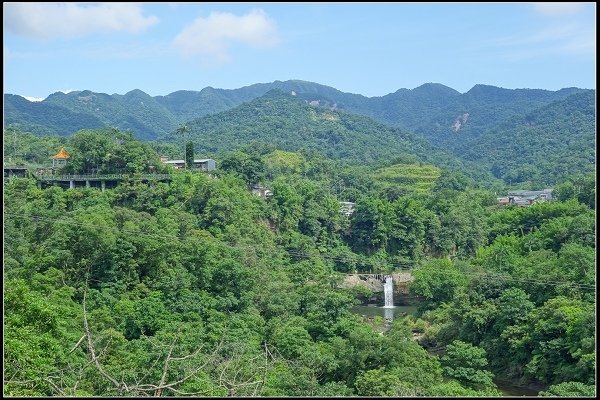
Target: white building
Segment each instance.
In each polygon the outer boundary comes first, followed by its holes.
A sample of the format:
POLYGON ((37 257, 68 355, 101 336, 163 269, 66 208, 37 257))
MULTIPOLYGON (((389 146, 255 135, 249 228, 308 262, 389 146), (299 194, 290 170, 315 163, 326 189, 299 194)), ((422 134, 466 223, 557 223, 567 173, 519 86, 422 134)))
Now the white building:
MULTIPOLYGON (((207 171, 212 171, 216 169, 216 164, 215 160, 211 159, 194 159, 193 168, 202 170, 207 171)), ((161 157, 161 161, 165 164, 171 165, 178 169, 183 169, 185 166, 185 160, 169 160, 165 157, 161 157)))

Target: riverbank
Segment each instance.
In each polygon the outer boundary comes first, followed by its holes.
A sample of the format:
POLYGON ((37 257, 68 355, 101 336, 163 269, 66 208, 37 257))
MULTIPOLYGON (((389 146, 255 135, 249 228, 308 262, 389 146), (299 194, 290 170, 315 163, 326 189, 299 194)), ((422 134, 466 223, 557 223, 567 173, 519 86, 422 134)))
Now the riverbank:
POLYGON ((530 397, 538 397, 540 391, 544 390, 545 388, 538 385, 521 385, 513 381, 495 378, 494 377, 493 381, 504 396, 517 396, 521 397, 525 396, 530 397))

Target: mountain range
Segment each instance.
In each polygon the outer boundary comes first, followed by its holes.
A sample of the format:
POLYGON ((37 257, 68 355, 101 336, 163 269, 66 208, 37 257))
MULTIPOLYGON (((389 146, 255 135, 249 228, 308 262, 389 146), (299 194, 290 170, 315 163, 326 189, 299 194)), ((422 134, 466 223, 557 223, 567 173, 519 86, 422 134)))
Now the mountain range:
POLYGON ((586 89, 570 88, 553 91, 534 89, 506 89, 484 85, 476 85, 464 94, 441 84, 428 83, 411 90, 402 89, 381 97, 369 97, 348 93, 320 84, 297 80, 255 84, 237 89, 215 89, 209 86, 199 91, 177 91, 165 96, 151 96, 137 88, 123 95, 92 92, 88 90, 65 93, 56 92, 40 102, 30 102, 19 95, 4 94, 4 111, 5 125, 18 124, 22 129, 37 133, 68 135, 80 129, 100 127, 109 125, 124 130, 131 129, 138 138, 153 139, 175 130, 178 125, 199 117, 227 110, 261 96, 274 89, 294 94, 311 104, 328 108, 348 111, 370 117, 377 121, 410 130, 421 134, 431 140, 442 140, 451 133, 481 132, 514 115, 528 112, 556 100, 562 99, 586 89))
POLYGON ((123 95, 78 91, 67 93, 57 92, 40 102, 30 102, 19 95, 4 94, 4 124, 37 134, 69 135, 81 129, 112 126, 122 130, 131 130, 138 138, 146 140, 180 141, 174 133, 178 126, 185 124, 192 128, 192 136, 199 150, 218 153, 251 141, 275 143, 290 151, 300 147, 317 149, 331 157, 355 161, 381 159, 419 148, 417 159, 445 160, 441 164, 450 164, 450 156, 483 168, 508 182, 519 182, 534 178, 546 182, 545 173, 561 176, 573 170, 583 172, 595 169, 595 89, 566 88, 556 91, 536 89, 507 89, 486 85, 476 85, 465 94, 438 83, 428 83, 411 90, 401 89, 382 97, 368 97, 344 92, 320 84, 297 80, 255 84, 237 89, 216 89, 208 87, 198 91, 179 91, 163 96, 151 96, 137 89, 123 95))

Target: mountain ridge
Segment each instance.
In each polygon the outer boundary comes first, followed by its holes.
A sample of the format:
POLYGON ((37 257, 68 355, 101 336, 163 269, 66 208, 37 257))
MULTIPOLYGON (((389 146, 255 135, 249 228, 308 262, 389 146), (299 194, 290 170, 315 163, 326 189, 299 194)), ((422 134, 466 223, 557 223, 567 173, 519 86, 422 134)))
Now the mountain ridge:
POLYGON ((214 136, 202 151, 214 151, 225 147, 214 144, 223 139, 241 146, 258 138, 268 143, 278 143, 283 148, 293 150, 289 145, 297 140, 290 136, 300 126, 310 126, 318 137, 304 137, 304 141, 332 158, 349 158, 356 162, 360 160, 338 152, 334 147, 340 143, 355 152, 365 152, 371 160, 395 157, 388 149, 401 150, 388 140, 394 136, 400 137, 407 131, 415 134, 405 143, 406 148, 422 146, 421 138, 433 149, 443 149, 446 154, 486 169, 498 178, 513 182, 533 177, 540 181, 551 181, 546 175, 562 176, 560 159, 567 159, 574 170, 589 169, 589 160, 596 161, 589 153, 595 137, 595 114, 591 116, 589 108, 595 108, 595 90, 568 88, 552 91, 540 89, 507 89, 481 84, 462 94, 442 84, 426 83, 414 89, 401 89, 382 97, 367 98, 361 95, 349 94, 327 86, 296 80, 251 85, 240 89, 216 89, 208 86, 200 91, 178 91, 165 96, 153 97, 136 88, 123 95, 95 93, 88 90, 52 94, 46 102, 31 102, 20 96, 5 94, 5 125, 47 134, 60 129, 64 136, 81 129, 91 129, 109 126, 124 130, 131 129, 139 139, 156 139, 173 134, 181 124, 195 125, 204 118, 214 128, 238 133, 224 137, 214 136), (286 99, 281 107, 294 105, 290 110, 270 108, 269 114, 253 108, 256 104, 247 105, 257 100, 282 99, 286 99), (312 126, 314 117, 349 122, 349 127, 312 126), (525 126, 535 122, 538 111, 542 113, 545 129, 525 126), (382 131, 386 134, 387 149, 374 140, 382 131), (246 128, 257 125, 273 134, 267 137, 259 130, 250 131, 246 128), (541 147, 551 151, 549 164, 540 154, 541 147), (510 151, 518 151, 525 163, 510 158, 510 151), (293 125, 280 116, 286 112, 293 114, 293 125), (585 156, 572 158, 569 151, 578 151, 585 156), (567 137, 561 137, 555 126, 561 126, 567 137), (286 143, 279 143, 278 135, 288 138, 286 143), (311 112, 298 111, 298 103, 311 112), (228 112, 241 107, 241 114, 228 112), (254 121, 259 113, 265 121, 254 121), (487 156, 494 158, 496 162, 488 162, 487 156), (264 122, 278 120, 275 125, 264 122), (373 152, 367 145, 378 149, 373 152), (552 112, 543 111, 548 106, 552 112))
MULTIPOLYGON (((440 83, 425 83, 413 89, 402 88, 382 96, 367 97, 360 94, 349 93, 317 83, 295 79, 254 84, 235 89, 221 89, 208 86, 200 90, 179 90, 163 96, 152 96, 139 89, 133 89, 124 94, 110 94, 85 90, 66 93, 56 92, 39 102, 32 102, 19 95, 5 93, 5 125, 16 123, 22 128, 37 133, 49 133, 68 135, 79 129, 101 127, 84 125, 78 118, 87 113, 86 123, 95 120, 98 125, 108 125, 123 129, 133 129, 135 135, 142 139, 153 139, 176 129, 177 125, 199 117, 224 111, 261 96, 274 88, 296 94, 308 102, 315 101, 320 105, 331 108, 342 109, 370 117, 380 122, 417 132, 432 142, 440 141, 440 136, 450 132, 458 115, 469 113, 473 125, 473 116, 480 112, 477 107, 501 103, 509 104, 518 103, 513 110, 525 113, 559 98, 563 98, 575 92, 589 90, 576 88, 565 88, 555 91, 540 89, 508 89, 476 83, 469 91, 462 93, 440 83), (63 107, 63 119, 68 123, 49 125, 42 128, 35 122, 48 104, 63 107), (17 115, 13 114, 10 104, 6 113, 6 103, 16 102, 15 95, 28 102, 19 104, 20 111, 17 115), (141 103, 136 104, 133 99, 141 103)), ((474 127, 479 134, 490 127, 474 127)), ((506 118, 505 113, 498 118, 506 118)))

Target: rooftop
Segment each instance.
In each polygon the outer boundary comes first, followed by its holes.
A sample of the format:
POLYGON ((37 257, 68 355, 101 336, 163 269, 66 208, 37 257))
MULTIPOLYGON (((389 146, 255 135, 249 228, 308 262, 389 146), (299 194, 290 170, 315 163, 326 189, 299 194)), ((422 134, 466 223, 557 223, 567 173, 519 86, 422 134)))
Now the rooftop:
MULTIPOLYGON (((180 164, 185 163, 185 160, 181 160, 183 159, 179 160, 171 160, 163 161, 163 163, 174 164, 180 164)), ((194 163, 201 163, 210 161, 213 159, 194 159, 194 163)))
POLYGON ((70 157, 69 153, 63 148, 65 147, 61 147, 61 148, 57 154, 53 156, 50 156, 50 158, 55 159, 66 159, 70 157))

